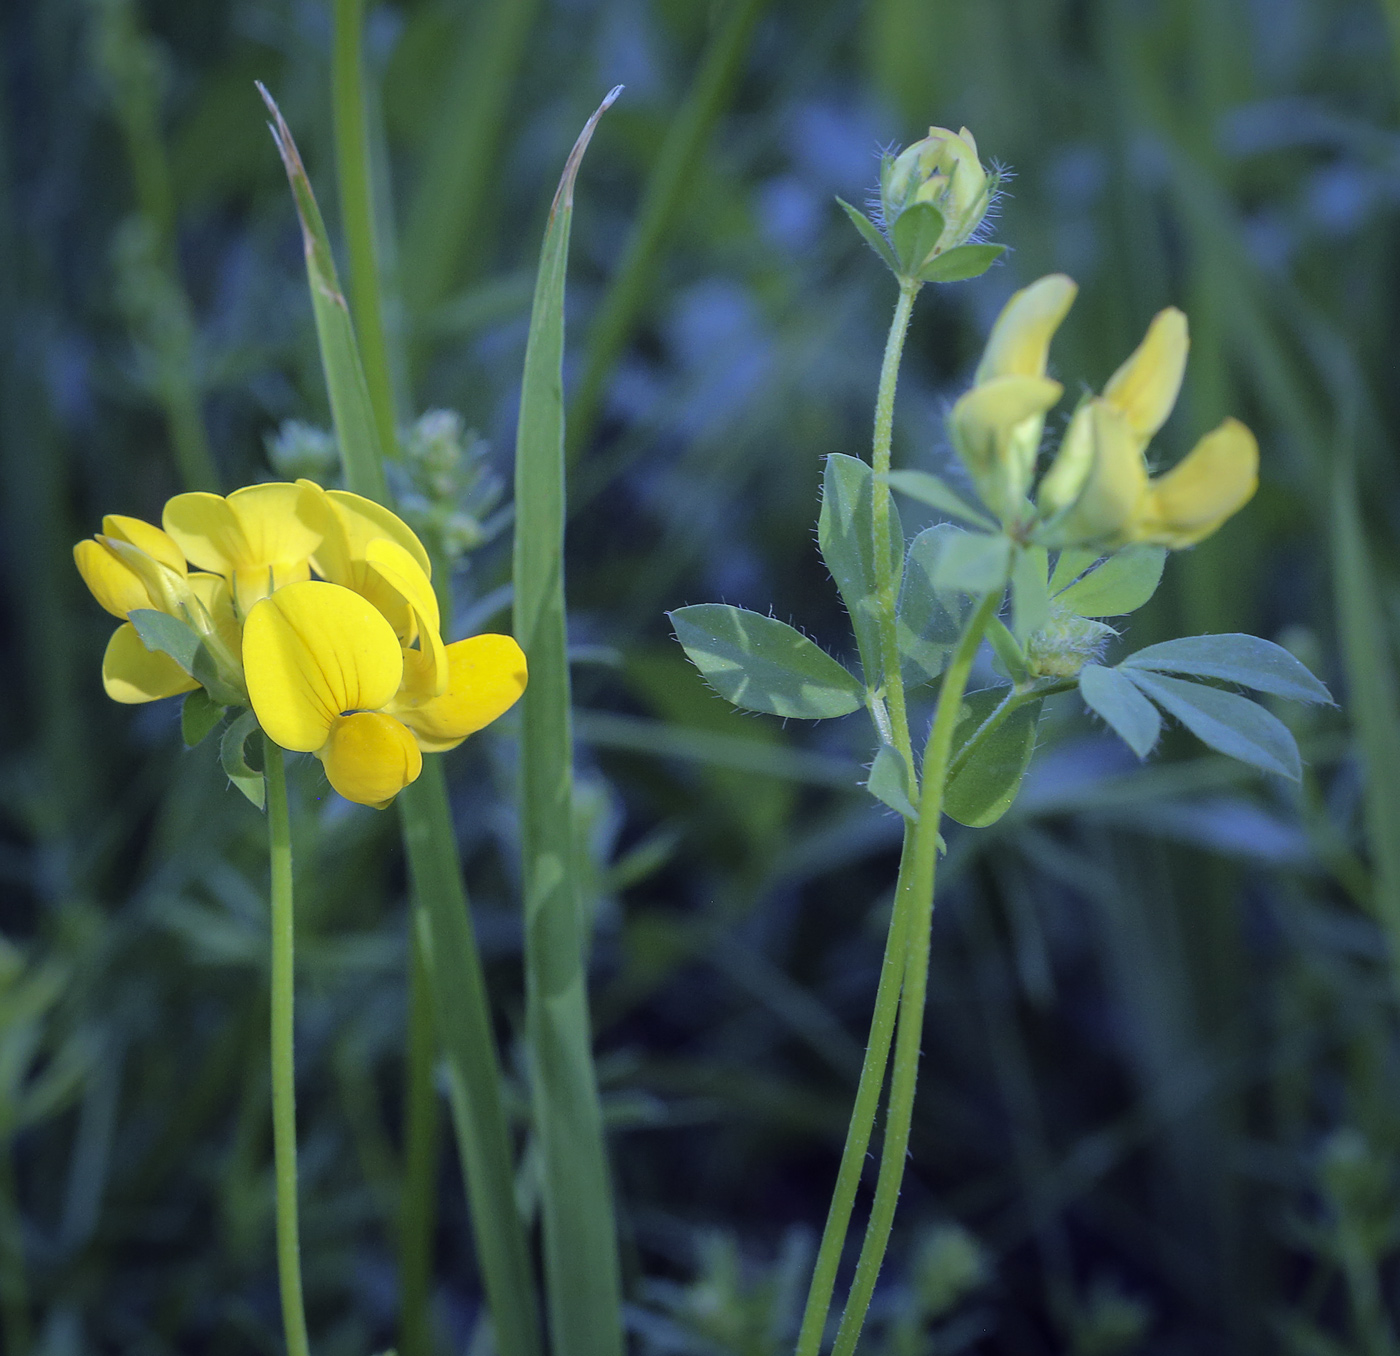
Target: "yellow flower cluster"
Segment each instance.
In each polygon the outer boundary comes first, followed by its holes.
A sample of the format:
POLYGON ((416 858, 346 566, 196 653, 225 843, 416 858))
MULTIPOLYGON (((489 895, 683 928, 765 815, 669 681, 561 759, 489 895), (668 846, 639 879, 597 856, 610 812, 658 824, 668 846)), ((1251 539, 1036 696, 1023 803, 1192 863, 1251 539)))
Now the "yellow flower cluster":
POLYGON ((908 147, 888 163, 881 184, 881 207, 886 225, 892 227, 900 214, 915 204, 926 203, 938 209, 944 220, 944 230, 926 258, 912 262, 915 271, 939 254, 970 239, 989 210, 998 182, 983 169, 973 134, 965 126, 958 134, 944 128, 930 127, 928 136, 908 147))
POLYGON ((103 519, 103 533, 74 547, 76 565, 99 604, 124 622, 110 639, 103 662, 104 688, 117 702, 144 702, 193 690, 201 683, 165 652, 148 650, 128 615, 144 608, 166 613, 193 628, 224 691, 244 695, 264 731, 284 749, 315 753, 335 789, 351 801, 382 807, 420 774, 423 752, 446 751, 505 712, 522 695, 527 679, 525 656, 511 636, 483 635, 445 645, 428 556, 415 534, 394 513, 363 497, 301 481, 250 486, 225 497, 204 493, 179 494, 166 504, 161 527, 114 514, 103 519))
POLYGON ((1112 551, 1137 542, 1181 549, 1210 535, 1251 498, 1257 486, 1258 448, 1252 432, 1239 421, 1228 417, 1168 473, 1151 478, 1146 457, 1149 442, 1166 421, 1180 390, 1189 344, 1186 316, 1172 307, 1155 316, 1142 343, 1112 376, 1101 394, 1084 399, 1074 413, 1032 505, 1029 500, 1046 413, 1058 402, 1064 388, 1046 376, 1049 343, 1076 296, 1076 285, 1065 275, 1049 275, 1012 295, 994 326, 971 389, 954 405, 950 421, 954 443, 985 503, 1009 529, 1051 546, 1083 546, 1112 551))

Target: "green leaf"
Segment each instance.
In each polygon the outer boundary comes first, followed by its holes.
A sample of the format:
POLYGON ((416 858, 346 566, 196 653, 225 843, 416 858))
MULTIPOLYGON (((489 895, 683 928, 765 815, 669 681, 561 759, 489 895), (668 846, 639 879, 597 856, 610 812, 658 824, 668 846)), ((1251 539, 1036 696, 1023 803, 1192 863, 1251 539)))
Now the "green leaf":
POLYGON ((1280 646, 1249 634, 1227 633, 1182 638, 1146 647, 1121 662, 1124 668, 1157 670, 1219 679, 1284 698, 1306 702, 1331 704, 1330 692, 1301 662, 1280 646))
MULTIPOLYGON (((1057 601, 1078 615, 1093 618, 1124 615, 1144 605, 1155 593, 1161 577, 1167 553, 1165 548, 1147 545, 1129 547, 1107 558, 1101 565, 1069 584, 1057 596, 1057 601)), ((1066 551, 1060 557, 1079 555, 1066 551)))
MULTIPOLYGON (((1032 756, 1042 702, 1037 700, 1018 707, 987 739, 949 781, 944 797, 944 809, 954 820, 969 827, 986 827, 1002 817, 1013 803, 1032 756)), ((967 698, 954 734, 953 747, 962 748, 1008 695, 1008 689, 1002 688, 975 693, 967 698)))
POLYGON ((1146 758, 1159 740, 1162 721, 1157 710, 1128 678, 1115 669, 1088 663, 1079 674, 1080 692, 1087 706, 1102 718, 1129 746, 1140 759, 1146 758))
POLYGON ((182 737, 186 746, 193 748, 202 742, 222 720, 224 712, 222 707, 211 699, 203 688, 188 692, 182 705, 181 716, 182 737))
POLYGON ((914 470, 902 470, 889 473, 887 479, 891 487, 950 516, 992 531, 1000 530, 998 524, 986 514, 970 505, 940 478, 930 473, 914 470))
MULTIPOLYGON (((248 709, 226 728, 221 741, 220 754, 223 769, 233 783, 256 808, 263 809, 265 800, 265 783, 261 768, 250 763, 246 755, 245 744, 249 737, 259 732, 255 714, 248 709)), ((255 753, 254 760, 260 762, 260 753, 255 753)))
POLYGON ((1045 547, 1032 545, 1016 550, 1012 566, 1012 597, 1013 633, 1021 645, 1044 625, 1049 613, 1048 570, 1048 553, 1045 547))
POLYGON ((987 637, 996 658, 1008 678, 1014 683, 1021 683, 1032 677, 1026 655, 1019 643, 1001 618, 995 616, 989 623, 987 637))
POLYGON ((942 236, 945 225, 943 215, 930 203, 916 203, 901 211, 891 227, 892 244, 900 266, 898 271, 902 274, 915 274, 924 264, 942 236))
MULTIPOLYGON (((867 686, 876 688, 883 681, 872 516, 873 475, 870 466, 861 459, 834 453, 826 458, 818 533, 820 550, 841 594, 853 624, 867 686)), ((897 590, 903 561, 904 539, 897 511, 890 502, 891 554, 897 590)))
POLYGON ((949 536, 941 542, 932 577, 935 588, 942 590, 958 590, 977 596, 1003 589, 1008 579, 1012 542, 1005 536, 959 531, 956 536, 949 536))
POLYGON ((930 681, 941 673, 961 633, 974 602, 967 594, 954 590, 939 590, 933 584, 933 573, 943 539, 961 530, 947 523, 936 525, 919 534, 910 546, 903 573, 903 585, 898 603, 897 632, 906 683, 920 683, 930 681))
POLYGON ((1301 778, 1301 765, 1294 737, 1278 719, 1256 703, 1238 695, 1196 683, 1121 667, 1122 671, 1153 700, 1212 749, 1265 771, 1296 780, 1301 778))
POLYGON ((1067 548, 1059 552, 1050 579, 1050 588, 1052 595, 1059 593, 1073 582, 1101 558, 1101 552, 1079 548, 1067 548))
POLYGON ((325 225, 292 134, 269 93, 259 82, 257 86, 274 120, 270 127, 291 186, 302 231, 305 261, 324 375, 335 430, 350 490, 384 503, 388 498, 382 463, 383 452, 349 309, 339 281, 325 225))
POLYGON ((1008 248, 1002 244, 966 244, 947 251, 930 261, 917 275, 920 281, 927 283, 945 283, 969 280, 985 273, 1008 248))
POLYGON ((162 611, 151 609, 137 609, 130 612, 129 617, 147 651, 166 653, 190 676, 195 677, 196 658, 201 648, 201 641, 197 632, 186 622, 162 611))
POLYGON ((837 202, 868 244, 894 273, 900 273, 899 262, 888 242, 875 224, 859 210, 838 196, 837 202))
POLYGON ((570 677, 567 658, 564 551, 565 507, 565 426, 563 396, 566 279, 576 176, 598 120, 620 91, 615 88, 586 124, 569 155, 552 204, 542 242, 525 357, 516 440, 513 631, 527 657, 531 680, 521 703, 520 791, 526 985, 526 1023, 534 1129, 539 1155, 546 1291, 555 1356, 623 1356, 619 1259, 599 1094, 592 1056, 586 960, 591 946, 589 901, 580 898, 571 863, 575 849, 570 677))
POLYGON ((841 665, 795 629, 775 619, 723 603, 686 606, 668 614, 684 650, 721 697, 744 709, 790 718, 821 719, 845 715, 863 706, 865 687, 841 665))
POLYGON ((915 792, 911 772, 903 756, 890 744, 882 744, 873 763, 866 785, 867 789, 874 797, 912 822, 918 822, 918 813, 913 802, 915 792))

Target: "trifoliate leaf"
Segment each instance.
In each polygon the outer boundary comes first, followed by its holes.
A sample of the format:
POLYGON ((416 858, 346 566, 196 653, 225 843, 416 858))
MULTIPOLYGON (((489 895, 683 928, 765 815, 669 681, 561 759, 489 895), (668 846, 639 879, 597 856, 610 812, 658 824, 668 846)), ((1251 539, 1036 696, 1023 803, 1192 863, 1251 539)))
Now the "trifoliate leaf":
POLYGON ((1248 634, 1229 633, 1180 638, 1147 647, 1122 661, 1125 668, 1165 671, 1219 679, 1273 695, 1305 702, 1332 704, 1329 690, 1295 657, 1278 645, 1248 634))
POLYGON ((1080 692, 1087 706, 1102 718, 1129 746, 1141 760, 1148 755, 1159 740, 1162 723, 1159 712, 1128 678, 1115 669, 1088 663, 1081 671, 1079 677, 1080 692))

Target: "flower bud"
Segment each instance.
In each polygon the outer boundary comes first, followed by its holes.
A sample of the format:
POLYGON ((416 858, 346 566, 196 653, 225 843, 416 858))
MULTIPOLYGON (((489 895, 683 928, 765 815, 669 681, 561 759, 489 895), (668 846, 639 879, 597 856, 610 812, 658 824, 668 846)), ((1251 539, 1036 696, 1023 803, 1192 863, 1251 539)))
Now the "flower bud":
POLYGON ((957 135, 945 128, 930 128, 928 136, 886 161, 882 172, 881 202, 886 230, 892 230, 899 215, 916 204, 931 204, 943 217, 944 229, 926 258, 915 262, 917 268, 934 256, 968 241, 978 229, 995 195, 998 179, 982 168, 973 134, 964 127, 957 135))

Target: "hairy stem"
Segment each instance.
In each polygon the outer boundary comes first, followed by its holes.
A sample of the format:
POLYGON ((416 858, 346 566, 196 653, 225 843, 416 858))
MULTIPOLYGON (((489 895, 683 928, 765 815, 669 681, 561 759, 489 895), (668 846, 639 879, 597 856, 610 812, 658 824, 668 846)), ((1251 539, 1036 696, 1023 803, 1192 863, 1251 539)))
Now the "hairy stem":
POLYGON ((271 1058, 275 1172, 277 1256, 287 1356, 309 1356, 299 1255, 294 1045, 294 927, 292 850, 286 782, 281 749, 264 734, 264 755, 271 876, 271 1058))

